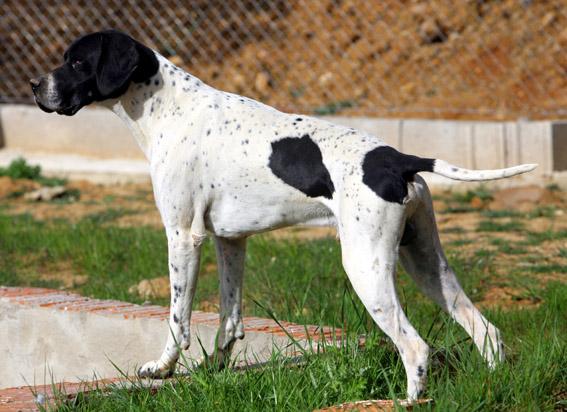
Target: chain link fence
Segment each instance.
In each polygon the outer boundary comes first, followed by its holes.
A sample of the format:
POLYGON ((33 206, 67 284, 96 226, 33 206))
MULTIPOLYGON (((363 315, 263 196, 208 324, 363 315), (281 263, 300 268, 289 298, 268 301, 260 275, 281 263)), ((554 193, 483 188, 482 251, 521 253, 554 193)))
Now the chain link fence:
POLYGON ((564 0, 547 1, 513 0, 440 0, 436 1, 370 0, 92 0, 63 1, 57 0, 0 0, 0 103, 32 103, 27 80, 60 64, 64 50, 74 39, 86 33, 109 28, 119 29, 158 51, 213 86, 255 98, 286 111, 309 113, 382 116, 507 119, 514 118, 558 118, 567 116, 567 18, 564 0))

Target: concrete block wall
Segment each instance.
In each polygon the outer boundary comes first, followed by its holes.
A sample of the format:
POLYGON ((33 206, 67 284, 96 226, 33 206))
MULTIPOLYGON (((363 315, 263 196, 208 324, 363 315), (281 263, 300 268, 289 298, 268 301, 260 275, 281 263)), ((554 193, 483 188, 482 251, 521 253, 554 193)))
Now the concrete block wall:
MULTIPOLYGON (((511 122, 459 121, 403 119, 380 119, 356 117, 326 116, 325 120, 367 131, 381 138, 387 143, 405 153, 442 159, 460 166, 470 168, 500 168, 522 163, 539 163, 538 169, 528 175, 506 181, 519 183, 526 182, 547 183, 556 178, 567 180, 567 121, 531 121, 523 120, 511 122)), ((6 150, 15 150, 26 154, 43 153, 79 155, 104 159, 123 159, 144 160, 144 156, 126 126, 112 113, 106 109, 97 107, 87 107, 72 117, 44 113, 34 106, 22 105, 0 105, 0 143, 6 150)), ((450 183, 448 179, 430 176, 426 178, 434 183, 450 183)))

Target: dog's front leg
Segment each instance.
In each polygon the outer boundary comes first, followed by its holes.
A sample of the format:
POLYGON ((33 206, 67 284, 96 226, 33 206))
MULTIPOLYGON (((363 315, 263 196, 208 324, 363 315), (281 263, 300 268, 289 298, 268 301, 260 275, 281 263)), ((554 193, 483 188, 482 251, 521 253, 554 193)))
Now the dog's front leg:
POLYGON ((170 330, 165 348, 159 360, 147 362, 139 370, 138 374, 142 377, 162 378, 170 376, 173 372, 181 350, 186 350, 190 344, 190 323, 191 309, 197 281, 200 257, 200 239, 196 240, 195 235, 187 228, 166 228, 168 243, 169 266, 171 297, 169 324, 170 330))

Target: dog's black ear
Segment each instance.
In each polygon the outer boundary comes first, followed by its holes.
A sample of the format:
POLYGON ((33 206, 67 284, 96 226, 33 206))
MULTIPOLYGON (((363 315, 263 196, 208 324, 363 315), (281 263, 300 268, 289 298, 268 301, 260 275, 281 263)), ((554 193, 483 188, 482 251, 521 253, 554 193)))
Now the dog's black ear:
POLYGON ((96 78, 97 86, 101 95, 105 97, 116 97, 124 92, 128 85, 129 80, 139 63, 139 54, 134 40, 125 34, 118 32, 105 32, 101 39, 101 51, 96 71, 96 78))

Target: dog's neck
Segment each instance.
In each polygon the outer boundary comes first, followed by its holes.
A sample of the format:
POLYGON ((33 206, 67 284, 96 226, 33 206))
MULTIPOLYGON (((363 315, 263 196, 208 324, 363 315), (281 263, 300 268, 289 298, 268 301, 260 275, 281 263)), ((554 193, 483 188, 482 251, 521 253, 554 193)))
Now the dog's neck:
POLYGON ((169 129, 172 124, 181 120, 182 108, 197 107, 204 94, 213 89, 197 78, 184 71, 156 52, 159 65, 158 72, 144 82, 138 83, 132 82, 126 92, 118 98, 101 102, 102 105, 109 108, 121 118, 128 126, 148 160, 151 162, 153 142, 169 129))

